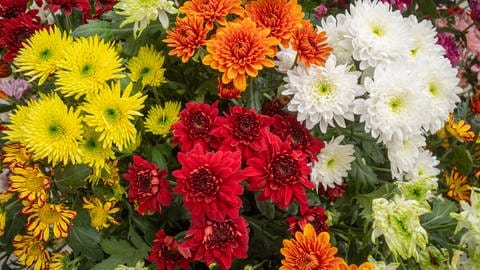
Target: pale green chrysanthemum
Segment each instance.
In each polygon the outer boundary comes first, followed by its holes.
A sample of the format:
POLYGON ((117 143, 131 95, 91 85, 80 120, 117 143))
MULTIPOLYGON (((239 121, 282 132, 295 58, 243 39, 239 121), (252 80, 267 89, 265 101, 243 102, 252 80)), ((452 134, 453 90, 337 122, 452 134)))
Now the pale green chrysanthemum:
POLYGON ((418 201, 421 207, 423 207, 427 210, 430 210, 430 206, 427 200, 434 196, 433 195, 432 192, 437 189, 438 184, 437 183, 436 178, 430 177, 422 177, 424 178, 419 178, 404 182, 397 182, 399 188, 404 198, 418 201))
POLYGON ((416 200, 407 200, 402 197, 396 196, 393 200, 389 201, 384 198, 377 198, 372 201, 373 216, 374 220, 373 225, 372 241, 375 243, 376 238, 383 235, 389 248, 395 256, 399 256, 405 259, 413 257, 418 261, 419 259, 419 251, 424 250, 428 242, 428 238, 427 233, 421 225, 419 216, 427 212, 416 200))
POLYGON ((181 108, 180 102, 175 102, 167 101, 164 107, 160 107, 159 105, 154 106, 148 113, 147 118, 145 121, 145 126, 147 131, 157 135, 165 136, 169 134, 171 126, 179 121, 178 115, 181 108))
POLYGON ((83 96, 97 93, 102 89, 108 86, 106 81, 125 77, 121 73, 124 69, 122 66, 122 61, 115 50, 113 43, 106 42, 102 40, 97 36, 91 36, 87 37, 81 37, 74 42, 71 46, 64 51, 64 59, 58 64, 59 68, 57 72, 57 78, 56 83, 60 92, 67 96, 73 96, 77 98, 83 96))
POLYGON ((41 96, 40 99, 32 101, 26 106, 16 112, 21 114, 13 116, 14 122, 8 125, 9 131, 5 131, 8 140, 17 141, 23 144, 32 152, 34 161, 45 158, 54 165, 61 162, 64 164, 70 163, 75 164, 80 162, 80 156, 78 146, 79 141, 82 139, 82 127, 81 118, 79 112, 67 107, 56 93, 48 96, 41 96), (20 119, 23 122, 19 123, 20 119))
POLYGON ((126 17, 124 21, 121 23, 120 27, 130 23, 134 23, 133 32, 136 39, 148 25, 152 21, 158 19, 164 28, 168 29, 169 21, 167 13, 175 14, 179 11, 174 6, 174 2, 167 0, 121 0, 113 7, 117 9, 116 13, 126 17))
POLYGON ((378 261, 374 259, 370 254, 368 257, 368 261, 372 263, 374 265, 374 269, 377 270, 396 270, 400 264, 401 263, 389 263, 388 265, 383 261, 378 261))
POLYGON ((106 165, 106 161, 112 159, 116 156, 110 147, 104 147, 103 143, 99 141, 100 134, 94 131, 93 128, 86 128, 83 135, 83 139, 79 146, 82 162, 88 165, 94 169, 94 171, 101 171, 106 165))
POLYGON ((123 265, 119 265, 113 269, 116 270, 146 270, 149 268, 144 266, 144 262, 140 262, 140 261, 136 263, 135 267, 130 267, 123 265))
POLYGON ((144 46, 139 49, 138 55, 134 57, 129 60, 126 65, 130 72, 130 77, 132 81, 136 82, 141 79, 143 85, 159 86, 166 81, 164 75, 165 70, 162 66, 164 62, 164 57, 161 53, 157 51, 151 46, 144 46))
POLYGON ((422 270, 450 270, 449 259, 449 254, 447 249, 443 248, 439 249, 433 246, 429 246, 420 253, 420 259, 419 263, 422 270))
POLYGON ((94 128, 96 132, 100 133, 99 141, 103 142, 103 147, 107 148, 115 144, 120 151, 121 151, 136 140, 136 130, 135 126, 132 122, 135 116, 142 116, 143 114, 139 112, 144 106, 143 103, 147 96, 143 96, 141 91, 131 96, 131 92, 133 87, 131 83, 127 85, 122 94, 120 81, 102 90, 100 93, 87 96, 87 101, 82 108, 87 114, 84 118, 85 123, 94 128))
POLYGON ((63 58, 64 50, 73 44, 73 39, 63 32, 55 26, 51 28, 45 28, 37 32, 27 40, 23 47, 19 51, 18 55, 15 59, 15 63, 18 67, 17 72, 21 72, 26 76, 31 77, 30 82, 39 79, 38 85, 42 85, 49 76, 57 70, 59 61, 63 58))

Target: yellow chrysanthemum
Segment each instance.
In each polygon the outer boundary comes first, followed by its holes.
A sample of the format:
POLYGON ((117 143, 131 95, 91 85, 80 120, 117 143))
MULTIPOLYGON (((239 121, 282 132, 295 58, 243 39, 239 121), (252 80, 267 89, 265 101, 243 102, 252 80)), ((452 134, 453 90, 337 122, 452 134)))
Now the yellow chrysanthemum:
POLYGON ((50 179, 42 173, 38 167, 26 166, 16 166, 11 168, 12 174, 9 178, 10 180, 10 185, 8 189, 9 192, 18 192, 18 198, 22 200, 26 200, 32 203, 35 203, 41 206, 44 205, 48 198, 48 191, 50 187, 50 179))
POLYGON ((175 102, 167 101, 163 108, 158 105, 151 108, 149 112, 145 121, 145 127, 147 131, 157 135, 167 136, 170 132, 170 127, 179 121, 178 115, 181 108, 180 102, 175 102))
POLYGON ((50 231, 53 230, 54 238, 66 238, 68 235, 68 230, 72 221, 76 216, 76 211, 68 209, 65 205, 46 203, 42 206, 34 203, 28 203, 24 203, 25 207, 21 209, 22 214, 27 214, 29 215, 26 228, 32 235, 44 241, 48 241, 50 236, 50 231))
POLYGON ((100 134, 96 132, 91 128, 87 128, 83 135, 83 140, 79 146, 82 162, 89 165, 91 167, 96 171, 100 170, 106 166, 106 161, 115 157, 115 155, 111 148, 112 147, 105 147, 99 140, 100 134))
POLYGON ((83 208, 88 210, 91 220, 91 226, 99 230, 103 228, 108 228, 112 222, 114 224, 120 224, 110 215, 117 213, 121 209, 114 206, 116 202, 113 198, 103 203, 99 198, 93 197, 89 201, 85 196, 83 198, 84 203, 83 208))
POLYGON ((22 49, 20 49, 18 55, 15 59, 15 63, 18 67, 17 72, 21 72, 26 76, 31 77, 30 82, 39 79, 38 85, 42 85, 49 76, 57 70, 57 65, 63 57, 63 51, 73 43, 73 39, 56 27, 42 29, 37 32, 27 40, 22 49))
POLYGON ((450 134, 459 140, 467 142, 471 142, 475 139, 475 135, 470 124, 466 123, 465 120, 461 120, 457 122, 455 122, 455 121, 452 114, 450 112, 449 117, 449 119, 445 126, 445 128, 449 134, 450 134))
POLYGON ((5 164, 12 165, 24 165, 30 162, 32 158, 32 154, 29 152, 25 146, 19 143, 12 143, 10 144, 5 144, 2 148, 3 154, 2 158, 2 162, 5 164))
POLYGON ((469 181, 467 176, 461 174, 455 166, 450 173, 446 172, 445 175, 445 179, 448 187, 447 196, 454 199, 458 201, 464 200, 465 201, 470 202, 471 188, 469 181))
POLYGON ((64 253, 52 253, 51 256, 51 258, 48 269, 51 270, 60 270, 69 269, 71 268, 67 268, 68 264, 70 261, 68 257, 68 254, 64 253))
POLYGON ((28 105, 26 109, 22 108, 21 111, 23 123, 18 123, 17 119, 8 126, 9 130, 5 131, 9 140, 19 139, 19 142, 25 145, 33 154, 34 161, 45 158, 54 165, 60 162, 66 164, 70 162, 74 164, 80 162, 80 155, 78 149, 78 143, 81 138, 82 132, 82 125, 79 113, 67 107, 57 95, 53 94, 48 96, 43 96, 38 100, 31 101, 28 105), (23 133, 20 137, 16 135, 23 133), (26 116, 22 115, 26 112, 26 116))
POLYGON ((81 37, 74 42, 70 47, 65 50, 64 59, 59 64, 60 69, 57 73, 57 82, 58 90, 67 96, 72 96, 79 97, 92 94, 97 93, 102 89, 107 86, 107 81, 124 77, 125 76, 119 73, 123 71, 121 59, 115 50, 113 43, 106 42, 102 40, 97 36, 91 36, 89 37, 81 37))
POLYGON ((4 235, 5 231, 6 221, 6 211, 5 213, 4 209, 0 208, 0 237, 4 235))
MULTIPOLYGON (((24 129, 25 129, 24 125, 30 117, 30 110, 29 106, 16 106, 16 110, 12 111, 9 115, 10 124, 7 125, 7 130, 3 131, 7 136, 5 138, 12 142, 21 142, 25 141, 25 133, 24 129)), ((29 105, 36 104, 36 101, 29 101, 29 105)))
POLYGON ((121 87, 119 82, 112 84, 110 88, 106 88, 99 93, 92 95, 87 98, 87 102, 82 108, 87 114, 84 119, 88 126, 94 127, 96 131, 100 133, 99 141, 103 142, 104 147, 111 147, 114 143, 118 148, 121 151, 136 139, 136 129, 131 120, 136 116, 142 116, 143 114, 139 112, 144 106, 143 103, 146 98, 140 92, 131 96, 132 84, 128 85, 121 94, 121 87))
POLYGON ((19 263, 29 268, 29 269, 38 270, 48 269, 48 264, 50 260, 50 255, 47 249, 42 241, 30 235, 16 235, 12 241, 12 245, 15 249, 13 252, 14 255, 18 257, 19 263))
POLYGON ((129 60, 126 65, 130 72, 130 77, 132 81, 136 82, 142 79, 142 85, 150 85, 156 87, 160 85, 165 82, 164 74, 165 70, 162 66, 164 62, 164 57, 161 53, 157 51, 151 46, 144 46, 139 49, 138 55, 134 57, 129 60))
POLYGON ((2 204, 8 201, 14 197, 14 194, 9 192, 7 191, 9 190, 5 190, 1 192, 0 193, 0 204, 2 204))

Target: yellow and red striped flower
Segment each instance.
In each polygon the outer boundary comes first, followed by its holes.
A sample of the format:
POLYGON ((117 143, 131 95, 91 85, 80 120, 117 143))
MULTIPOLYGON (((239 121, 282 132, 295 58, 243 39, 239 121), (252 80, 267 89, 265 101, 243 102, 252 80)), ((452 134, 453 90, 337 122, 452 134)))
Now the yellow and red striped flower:
POLYGON ((11 169, 12 174, 9 178, 11 183, 10 187, 8 189, 9 192, 18 192, 18 198, 22 200, 26 200, 32 203, 35 203, 41 206, 47 201, 48 197, 47 197, 50 186, 50 181, 49 177, 45 176, 40 169, 36 166, 13 166, 11 169))

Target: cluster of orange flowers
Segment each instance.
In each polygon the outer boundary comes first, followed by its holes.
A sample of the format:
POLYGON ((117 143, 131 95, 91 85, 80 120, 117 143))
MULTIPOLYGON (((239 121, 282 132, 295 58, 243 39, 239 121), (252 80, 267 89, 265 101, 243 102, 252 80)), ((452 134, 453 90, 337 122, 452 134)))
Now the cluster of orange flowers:
POLYGON ((301 7, 296 0, 264 0, 250 1, 242 8, 240 0, 192 0, 187 2, 178 10, 186 15, 182 18, 178 17, 174 28, 167 32, 167 38, 163 40, 171 49, 168 55, 177 55, 185 63, 199 51, 203 63, 220 72, 219 83, 219 95, 224 98, 236 98, 247 88, 247 78, 257 76, 259 71, 265 68, 271 68, 275 65, 273 60, 278 50, 278 44, 286 48, 290 47, 297 52, 297 63, 303 63, 308 66, 312 64, 323 65, 332 50, 326 42, 326 32, 317 32, 309 20, 304 20, 304 14, 301 7), (234 15, 235 19, 231 21, 226 20, 227 15, 234 15), (206 46, 206 50, 201 46, 206 46))

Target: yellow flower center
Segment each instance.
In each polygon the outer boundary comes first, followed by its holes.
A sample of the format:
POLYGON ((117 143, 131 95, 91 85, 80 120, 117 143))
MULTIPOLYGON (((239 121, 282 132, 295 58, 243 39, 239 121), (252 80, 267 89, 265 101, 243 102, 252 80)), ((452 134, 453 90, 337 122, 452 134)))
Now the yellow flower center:
POLYGON ((50 59, 51 58, 53 53, 52 52, 50 49, 47 48, 41 51, 39 56, 41 60, 45 61, 50 59))
POLYGON ((45 177, 39 176, 41 177, 35 176, 31 177, 30 176, 26 182, 25 180, 25 185, 27 190, 35 192, 40 192, 44 190, 44 180, 47 178, 45 177))
POLYGON ((91 223, 92 227, 99 227, 103 226, 106 222, 107 218, 107 212, 102 208, 97 207, 92 209, 89 212, 91 219, 91 223))
POLYGON ((329 159, 326 164, 326 167, 330 169, 331 168, 333 167, 336 162, 335 161, 335 157, 334 159, 333 157, 329 159))
POLYGON ((316 93, 320 96, 325 96, 330 95, 333 93, 334 89, 334 85, 328 80, 322 80, 318 82, 316 86, 316 93))
POLYGON ((437 86, 433 83, 430 83, 428 87, 429 92, 434 96, 436 96, 437 95, 439 91, 437 86))
POLYGON ((38 243, 33 243, 28 250, 28 254, 29 256, 38 258, 42 256, 43 252, 43 247, 42 245, 38 243))
POLYGON ((57 211, 50 209, 49 205, 47 204, 40 208, 39 215, 39 219, 41 223, 52 224, 53 224, 58 221, 61 217, 59 213, 57 211))
POLYGON ((61 125, 54 123, 53 123, 48 126, 48 134, 53 137, 59 137, 64 134, 64 129, 61 125))
POLYGON ((394 112, 398 112, 401 108, 403 103, 401 99, 397 97, 394 97, 396 98, 392 98, 389 102, 388 105, 391 109, 394 112))
POLYGON ((383 37, 385 34, 385 28, 384 30, 381 26, 375 25, 374 25, 371 30, 372 30, 372 33, 378 37, 383 37))

